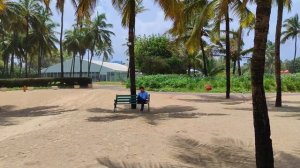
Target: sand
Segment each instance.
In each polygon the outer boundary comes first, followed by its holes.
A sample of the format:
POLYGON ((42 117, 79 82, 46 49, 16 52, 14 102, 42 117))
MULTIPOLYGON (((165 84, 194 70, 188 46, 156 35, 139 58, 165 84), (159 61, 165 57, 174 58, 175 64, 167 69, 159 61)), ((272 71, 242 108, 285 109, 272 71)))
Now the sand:
MULTIPOLYGON (((128 90, 115 86, 97 86, 93 89, 80 89, 38 90, 29 91, 25 93, 21 91, 14 91, 0 92, 0 168, 22 168, 26 167, 41 168, 96 168, 100 167, 121 168, 180 167, 255 167, 254 150, 254 136, 251 103, 251 98, 249 94, 233 94, 231 100, 224 100, 224 94, 199 94, 165 93, 151 92, 151 113, 141 113, 137 110, 130 110, 128 106, 120 105, 116 113, 113 112, 113 101, 116 94, 128 94, 128 90)), ((300 168, 300 94, 293 94, 285 93, 284 98, 284 108, 274 108, 274 94, 268 94, 269 110, 276 167, 289 168, 300 168)))

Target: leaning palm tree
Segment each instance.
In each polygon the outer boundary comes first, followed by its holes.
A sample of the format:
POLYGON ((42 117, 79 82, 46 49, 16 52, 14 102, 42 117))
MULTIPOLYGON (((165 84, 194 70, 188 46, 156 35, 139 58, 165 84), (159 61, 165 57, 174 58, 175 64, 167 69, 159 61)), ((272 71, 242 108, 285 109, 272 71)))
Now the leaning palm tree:
POLYGON ((275 38, 275 69, 276 87, 276 97, 275 106, 277 107, 281 107, 282 105, 282 98, 281 77, 281 73, 280 75, 281 68, 280 49, 280 44, 282 28, 283 10, 284 6, 286 6, 290 11, 291 9, 291 0, 276 0, 278 6, 277 19, 276 31, 275 38))
POLYGON ((274 164, 273 149, 272 145, 270 125, 268 113, 268 109, 266 99, 263 81, 264 79, 265 55, 266 51, 266 45, 268 36, 269 28, 269 24, 272 4, 271 0, 256 0, 257 5, 256 12, 255 34, 254 39, 254 45, 253 56, 251 62, 251 74, 253 114, 254 121, 255 139, 256 163, 257 168, 274 168, 274 164))
POLYGON ((65 77, 64 76, 64 71, 63 60, 64 62, 63 53, 63 37, 64 21, 64 8, 65 0, 57 0, 56 6, 57 10, 61 13, 61 17, 60 28, 61 26, 60 33, 60 37, 59 41, 60 47, 60 53, 61 69, 61 78, 65 77))
POLYGON ((285 20, 283 26, 286 30, 282 32, 282 42, 284 43, 289 39, 294 39, 295 41, 295 48, 293 64, 293 72, 295 72, 295 64, 297 52, 297 46, 298 36, 300 36, 300 23, 298 14, 295 15, 295 16, 285 20))

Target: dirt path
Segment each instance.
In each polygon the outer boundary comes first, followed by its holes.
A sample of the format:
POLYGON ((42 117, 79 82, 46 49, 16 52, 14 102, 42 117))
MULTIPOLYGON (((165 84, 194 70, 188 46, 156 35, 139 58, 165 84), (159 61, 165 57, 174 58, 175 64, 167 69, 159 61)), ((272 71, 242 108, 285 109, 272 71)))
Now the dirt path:
MULTIPOLYGON (((121 106, 115 114, 112 110, 115 93, 126 95, 127 91, 115 86, 105 86, 94 89, 37 90, 24 93, 20 91, 0 92, 0 168, 19 168, 34 167, 38 168, 77 167, 81 168, 106 167, 116 168, 130 166, 134 168, 157 166, 192 167, 254 167, 254 139, 250 95, 234 94, 232 100, 225 100, 223 94, 185 94, 151 93, 151 112, 142 114, 135 110, 131 110, 126 106, 121 106)), ((270 105, 270 113, 273 143, 277 167, 295 168, 300 166, 300 106, 300 94, 284 94, 285 108, 273 108, 274 95, 270 94, 268 98, 270 105)))

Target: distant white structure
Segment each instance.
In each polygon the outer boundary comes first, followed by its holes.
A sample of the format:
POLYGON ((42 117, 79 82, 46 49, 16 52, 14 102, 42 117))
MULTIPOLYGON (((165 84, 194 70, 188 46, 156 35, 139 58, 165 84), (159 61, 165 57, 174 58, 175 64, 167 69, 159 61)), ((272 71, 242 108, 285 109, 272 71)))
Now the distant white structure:
MULTIPOLYGON (((95 81, 121 81, 126 80, 127 76, 128 68, 128 66, 117 63, 111 63, 107 62, 95 61, 93 60, 91 64, 90 73, 90 77, 95 81)), ((79 57, 76 57, 75 62, 74 72, 74 76, 72 74, 71 65, 72 67, 72 59, 71 59, 64 61, 64 77, 80 77, 80 61, 79 57)), ((43 69, 42 70, 41 72, 43 77, 60 77, 61 71, 61 64, 59 63, 43 69)), ((82 65, 82 77, 88 77, 88 60, 83 60, 82 65)))

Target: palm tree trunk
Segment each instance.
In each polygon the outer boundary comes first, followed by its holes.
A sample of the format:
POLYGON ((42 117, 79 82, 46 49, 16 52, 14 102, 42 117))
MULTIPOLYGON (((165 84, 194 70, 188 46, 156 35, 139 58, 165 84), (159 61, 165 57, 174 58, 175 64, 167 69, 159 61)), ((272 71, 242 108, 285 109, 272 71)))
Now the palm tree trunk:
POLYGON ((297 36, 295 39, 295 49, 293 63, 293 72, 291 73, 296 73, 296 69, 295 65, 297 52, 297 36))
POLYGON ((240 76, 242 75, 241 70, 240 62, 241 58, 242 44, 241 40, 242 38, 243 32, 243 28, 240 24, 240 27, 238 33, 239 33, 238 36, 238 55, 237 59, 238 71, 238 75, 240 76))
POLYGON ((101 81, 101 73, 104 61, 105 57, 104 59, 104 55, 102 61, 99 72, 99 81, 101 81))
POLYGON ((275 106, 278 107, 282 107, 282 94, 281 77, 281 72, 280 74, 281 68, 280 50, 281 36, 282 23, 283 15, 283 4, 284 6, 283 0, 278 0, 278 13, 276 30, 275 45, 275 70, 276 86, 276 97, 275 106))
POLYGON ((88 65, 88 77, 90 77, 90 75, 91 63, 94 55, 94 51, 92 50, 91 49, 91 54, 88 65))
POLYGON ((241 70, 240 59, 237 60, 238 70, 238 75, 241 76, 242 74, 241 70))
POLYGON ((42 46, 40 46, 39 49, 38 62, 38 77, 41 77, 41 65, 42 51, 42 46))
POLYGON ((83 55, 80 55, 80 77, 82 77, 82 65, 83 59, 83 55))
POLYGON ((188 64, 188 76, 192 75, 191 74, 191 63, 189 57, 188 60, 189 61, 188 64))
MULTIPOLYGON (((131 95, 136 95, 136 90, 135 67, 135 57, 134 52, 135 30, 135 20, 136 12, 135 14, 136 4, 135 0, 131 0, 130 3, 131 10, 129 21, 129 30, 128 34, 129 48, 129 58, 130 76, 130 89, 131 95)), ((134 109, 136 109, 136 104, 131 104, 131 108, 134 109)))
POLYGON ((226 21, 226 99, 229 99, 230 97, 230 62, 231 58, 230 54, 231 56, 230 49, 230 26, 229 9, 227 5, 226 19, 225 17, 226 21))
POLYGON ((14 74, 14 51, 11 56, 11 60, 10 63, 11 61, 10 74, 11 78, 14 74))
POLYGON ((233 69, 232 74, 235 75, 236 71, 236 67, 237 61, 235 59, 233 62, 233 69))
POLYGON ((255 138, 256 162, 257 168, 274 168, 274 163, 272 143, 271 137, 270 125, 266 100, 263 80, 264 76, 265 58, 267 38, 269 29, 269 25, 271 9, 271 0, 257 0, 256 19, 255 30, 254 47, 253 56, 251 64, 251 71, 252 91, 253 111, 255 138))
POLYGON ((63 52, 63 36, 64 20, 64 8, 63 6, 61 13, 61 23, 60 38, 60 53, 61 69, 61 78, 65 77, 64 76, 64 68, 63 61, 64 63, 63 52))
POLYGON ((73 54, 71 65, 69 78, 70 77, 72 77, 72 72, 74 64, 75 54, 76 53, 72 52, 73 54))
POLYGON ((204 46, 202 38, 200 40, 200 45, 202 53, 203 59, 202 57, 203 61, 203 72, 205 77, 209 76, 208 75, 207 64, 206 54, 204 48, 204 46))

